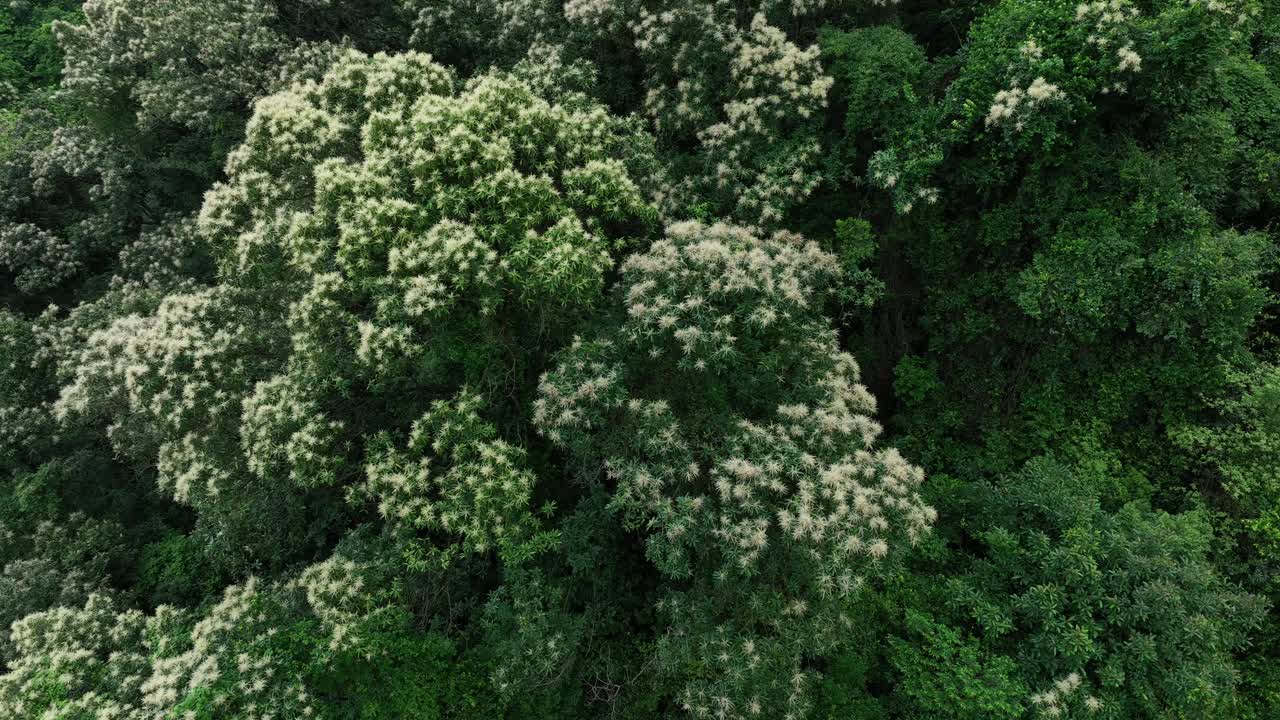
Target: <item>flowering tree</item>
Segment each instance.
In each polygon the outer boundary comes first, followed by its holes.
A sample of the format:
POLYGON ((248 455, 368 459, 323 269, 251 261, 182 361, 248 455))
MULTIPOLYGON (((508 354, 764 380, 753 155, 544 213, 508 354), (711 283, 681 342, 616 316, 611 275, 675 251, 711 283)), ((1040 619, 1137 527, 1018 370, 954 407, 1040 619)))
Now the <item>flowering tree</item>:
POLYGON ((808 707, 810 683, 805 660, 840 649, 849 623, 848 603, 893 549, 918 543, 937 517, 918 495, 924 473, 892 449, 874 448, 881 427, 870 418, 876 403, 859 381, 857 364, 838 348, 820 306, 838 272, 838 259, 792 233, 762 236, 740 227, 683 223, 668 227, 666 237, 625 262, 618 297, 622 306, 618 325, 599 338, 575 341, 543 379, 534 409, 535 424, 590 474, 602 473, 613 490, 612 507, 646 535, 646 553, 669 583, 656 608, 669 629, 658 640, 657 657, 661 673, 678 681, 677 703, 696 717, 802 717, 808 707), (679 392, 681 387, 698 387, 697 394, 679 392))
POLYGON ((5 190, 0 206, 0 269, 18 291, 29 296, 46 293, 68 280, 88 272, 96 261, 119 250, 127 216, 131 166, 124 152, 83 125, 58 126, 53 114, 33 109, 10 119, 5 133, 7 141, 0 149, 0 184, 5 190))
POLYGON ((840 8, 843 2, 717 2, 605 0, 577 0, 561 4, 539 0, 470 3, 405 1, 418 10, 413 45, 474 64, 477 57, 508 66, 524 55, 555 45, 570 57, 590 60, 601 76, 600 95, 619 94, 640 106, 670 156, 663 173, 658 202, 660 209, 677 220, 695 214, 730 218, 749 224, 776 228, 787 210, 805 198, 819 184, 817 128, 833 80, 824 73, 817 46, 799 41, 840 8), (639 83, 612 70, 620 63, 634 63, 640 73, 639 83))
MULTIPOLYGON (((215 249, 224 282, 168 296, 151 315, 127 315, 91 335, 84 350, 70 359, 58 411, 64 419, 106 417, 119 449, 156 464, 160 487, 177 500, 196 507, 214 535, 261 538, 252 554, 277 557, 286 531, 307 520, 266 499, 271 493, 304 493, 349 484, 361 474, 364 438, 378 431, 403 431, 416 415, 414 398, 448 398, 466 384, 496 395, 519 391, 537 337, 552 337, 598 296, 615 254, 645 232, 653 216, 626 163, 644 163, 644 137, 583 99, 571 106, 551 105, 512 76, 479 77, 456 92, 453 75, 419 54, 368 57, 352 51, 335 64, 320 82, 309 81, 258 102, 243 145, 228 160, 228 181, 212 188, 201 213, 200 230, 215 249), (260 513, 271 506, 286 512, 265 523, 260 513), (351 404, 374 406, 363 412, 350 413, 351 404)), ((373 488, 382 488, 383 475, 374 473, 373 488)))
MULTIPOLYGON (((453 651, 448 642, 432 636, 413 636, 414 651, 405 615, 386 576, 386 548, 354 536, 330 557, 281 582, 267 583, 252 577, 228 588, 204 610, 195 611, 164 605, 151 614, 125 608, 106 594, 94 593, 83 603, 31 614, 13 625, 14 658, 0 681, 0 710, 15 717, 104 717, 132 720, 183 718, 251 717, 258 718, 341 718, 335 696, 317 697, 317 688, 328 687, 356 661, 366 663, 396 653, 396 662, 409 662, 418 683, 432 678, 453 651), (435 664, 414 663, 424 652, 435 664)), ((366 699, 353 682, 341 699, 376 711, 436 713, 434 693, 366 699)))

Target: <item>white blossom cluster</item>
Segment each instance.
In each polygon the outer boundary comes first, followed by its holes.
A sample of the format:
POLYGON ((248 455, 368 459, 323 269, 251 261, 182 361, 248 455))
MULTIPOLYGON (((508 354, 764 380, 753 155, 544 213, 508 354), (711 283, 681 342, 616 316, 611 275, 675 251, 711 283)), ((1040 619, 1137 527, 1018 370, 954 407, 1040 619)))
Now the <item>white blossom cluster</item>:
POLYGON ((31 223, 23 223, 0 228, 0 263, 11 270, 16 270, 15 285, 20 289, 29 293, 53 286, 65 278, 73 276, 83 269, 83 248, 73 241, 31 223))
MULTIPOLYGON (((635 36, 634 44, 645 64, 647 93, 644 106, 659 134, 697 138, 700 146, 693 170, 673 171, 658 200, 668 213, 679 216, 682 208, 709 198, 738 220, 775 227, 787 208, 807 196, 819 182, 813 168, 817 155, 816 148, 791 149, 789 162, 771 157, 769 152, 784 131, 803 124, 823 110, 833 80, 823 73, 817 46, 801 48, 764 14, 764 5, 743 25, 737 4, 720 1, 707 3, 677 0, 652 7, 628 8, 622 12, 623 21, 635 36)), ((602 17, 602 12, 579 13, 569 19, 602 17)))
POLYGON ((673 625, 660 654, 663 663, 710 662, 725 652, 724 673, 685 687, 684 703, 698 717, 750 717, 753 700, 767 717, 800 717, 808 697, 798 650, 787 643, 799 638, 813 647, 839 642, 843 599, 862 586, 864 570, 927 534, 937 515, 918 495, 924 474, 893 449, 873 449, 881 427, 870 418, 876 403, 859 381, 856 363, 839 349, 822 313, 821 300, 838 271, 838 259, 790 232, 763 237, 743 228, 682 223, 669 227, 666 237, 624 263, 620 297, 626 318, 612 334, 594 341, 575 340, 555 369, 542 377, 534 407, 534 426, 584 463, 597 462, 614 489, 612 505, 649 529, 648 554, 669 577, 715 580, 693 597, 671 594, 660 607, 673 625), (707 397, 723 396, 724 408, 686 408, 671 385, 696 381, 707 397), (742 659, 720 645, 751 642, 761 655, 743 671, 742 659), (786 592, 779 592, 769 579, 778 568, 786 568, 786 592), (753 631, 755 621, 774 618, 772 632, 753 631), (724 607, 738 607, 733 620, 713 619, 724 607))
POLYGON ((0 399, 0 457, 12 457, 26 449, 38 447, 41 439, 56 438, 55 427, 49 409, 42 404, 27 402, 25 398, 6 398, 0 399))
MULTIPOLYGON (((55 368, 62 383, 74 383, 80 356, 95 333, 105 331, 120 318, 132 315, 151 316, 166 296, 198 294, 203 288, 195 279, 204 274, 208 259, 191 217, 172 216, 143 231, 120 250, 107 290, 95 299, 67 308, 51 305, 35 319, 26 324, 34 342, 26 347, 22 360, 33 373, 55 368)), ((28 416, 39 414, 50 415, 52 408, 28 402, 23 409, 28 416)), ((56 428, 49 428, 45 433, 53 435, 56 428)), ((6 404, 0 398, 0 408, 6 404)))
POLYGON ((1095 0, 1089 3, 1081 3, 1076 6, 1075 15, 1076 21, 1089 30, 1086 43, 1105 58, 1103 65, 1111 64, 1112 80, 1100 89, 1103 94, 1127 92, 1128 88, 1125 78, 1141 71, 1142 58, 1133 46, 1134 22, 1141 11, 1126 0, 1095 0))
MULTIPOLYGON (((301 446, 288 423, 242 430, 245 400, 252 397, 258 379, 271 377, 271 368, 284 361, 277 338, 288 335, 276 307, 241 296, 230 286, 201 287, 184 283, 169 294, 131 283, 110 292, 97 302, 82 303, 64 317, 54 307, 42 318, 38 362, 55 364, 62 390, 51 408, 59 433, 102 433, 125 459, 151 467, 160 493, 196 510, 196 530, 210 555, 231 566, 245 567, 265 555, 287 551, 286 538, 295 537, 300 494, 326 479, 321 473, 305 475, 265 463, 251 467, 241 437, 258 438, 277 431, 287 457, 311 458, 297 452, 301 446), (264 479, 255 470, 277 472, 264 479)), ((328 455, 306 469, 327 468, 328 455)))
POLYGON ((300 368, 316 367, 350 354, 354 363, 376 376, 396 377, 402 363, 421 353, 425 336, 443 331, 455 317, 491 317, 505 298, 550 307, 594 296, 610 263, 603 222, 647 217, 652 214, 619 158, 634 133, 596 107, 572 108, 551 104, 512 76, 482 76, 454 96, 452 76, 422 54, 366 57, 352 51, 319 82, 305 84, 259 102, 245 143, 228 163, 229 181, 210 192, 201 215, 201 229, 227 252, 225 266, 253 282, 271 286, 292 273, 304 291, 289 311, 293 355, 300 368), (365 298, 373 314, 356 317, 347 308, 365 298), (355 154, 363 159, 357 165, 343 159, 355 154))
POLYGON ((0 156, 0 175, 11 179, 0 202, 0 267, 13 274, 16 287, 27 294, 47 290, 85 271, 93 257, 116 250, 124 233, 123 222, 130 168, 119 149, 100 138, 85 126, 59 126, 44 134, 38 117, 27 120, 35 126, 13 128, 16 147, 0 156), (84 198, 67 197, 67 187, 76 182, 83 188, 84 198), (77 206, 87 201, 88 212, 77 206))
POLYGON ((1202 7, 1206 10, 1217 14, 1231 20, 1236 27, 1241 26, 1262 14, 1262 8, 1257 4, 1240 0, 1187 0, 1192 7, 1202 7))
POLYGON ((749 334, 753 329, 766 330, 777 324, 789 328, 813 315, 813 288, 824 285, 839 273, 839 260, 815 244, 785 230, 763 239, 744 228, 722 224, 707 226, 692 221, 668 225, 665 238, 652 244, 646 252, 631 256, 623 264, 629 320, 623 331, 624 337, 643 348, 652 359, 669 352, 699 370, 730 365, 737 354, 736 338, 749 334))
POLYGON ((804 119, 825 105, 826 95, 835 81, 812 70, 819 65, 819 50, 815 45, 803 50, 789 42, 784 31, 771 25, 761 12, 752 17, 749 32, 732 46, 734 53, 729 67, 732 78, 745 90, 762 93, 747 100, 732 99, 722 107, 728 121, 703 130, 701 136, 709 151, 728 146, 726 139, 737 133, 754 134, 763 133, 771 122, 786 120, 793 113, 804 119))
POLYGON ((375 650, 365 635, 382 617, 397 612, 385 580, 368 561, 351 557, 342 544, 331 558, 309 567, 293 579, 269 585, 251 577, 244 583, 227 587, 219 601, 198 613, 162 605, 151 615, 121 608, 109 595, 93 591, 86 600, 28 615, 12 626, 13 651, 7 673, 0 676, 0 716, 47 719, 83 717, 107 720, 169 720, 192 717, 193 707, 215 716, 258 720, 296 720, 325 716, 324 706, 314 700, 283 642, 290 623, 317 622, 330 633, 330 646, 312 658, 321 662, 345 655, 372 660, 375 650))
POLYGON ((267 94, 278 93, 309 81, 319 81, 329 69, 353 48, 348 39, 339 42, 327 41, 302 43, 287 49, 277 58, 273 74, 266 86, 267 94))
POLYGON ((434 529, 463 537, 464 548, 480 553, 512 547, 528 539, 534 523, 528 511, 535 478, 525 465, 523 450, 496 438, 495 429, 481 420, 482 397, 465 392, 450 402, 439 401, 413 426, 406 452, 393 451, 378 456, 366 467, 366 484, 356 492, 375 501, 381 515, 394 523, 403 523, 411 528, 434 529))
MULTIPOLYGON (((648 228, 655 216, 627 163, 649 148, 635 124, 614 119, 595 104, 563 106, 542 98, 513 75, 485 75, 456 92, 454 76, 422 54, 368 56, 348 50, 319 80, 307 80, 257 102, 242 145, 229 156, 226 181, 209 192, 197 222, 200 240, 211 243, 223 282, 207 288, 176 280, 187 270, 141 254, 152 248, 172 250, 188 263, 191 220, 178 220, 155 229, 126 251, 112 297, 117 313, 95 305, 49 326, 48 353, 66 372, 56 414, 65 424, 102 418, 117 447, 156 465, 160 487, 178 501, 195 506, 214 534, 221 523, 261 523, 248 497, 348 481, 361 473, 352 456, 364 441, 335 414, 352 383, 402 382, 408 367, 430 365, 451 331, 472 339, 477 325, 500 322, 499 304, 510 303, 552 323, 557 312, 594 303, 613 264, 610 253, 629 241, 612 235, 614 227, 648 228)), ((513 518, 533 484, 515 449, 486 435, 450 450, 453 469, 430 477, 448 491, 429 527, 465 535, 478 549, 494 549, 524 531, 513 518), (478 488, 467 477, 472 471, 494 475, 478 488)), ((397 485, 375 472, 374 495, 397 514, 397 485)))
POLYGON ((0 463, 12 463, 23 454, 42 447, 45 442, 56 439, 56 427, 44 395, 44 388, 48 386, 50 365, 40 357, 40 330, 44 324, 29 320, 7 309, 0 309, 0 336, 5 340, 0 346, 0 401, 0 463))
MULTIPOLYGON (((812 380, 816 401, 778 405, 775 415, 763 423, 740 418, 719 441, 718 455, 701 459, 690 450, 693 444, 666 400, 627 399, 620 368, 586 358, 614 350, 609 344, 577 342, 572 349, 584 355, 545 377, 535 406, 535 423, 552 438, 577 445, 580 433, 602 432, 620 420, 635 435, 631 443, 649 459, 611 458, 602 463, 609 477, 618 484, 614 504, 650 521, 664 533, 673 570, 688 562, 690 553, 709 551, 704 543, 713 538, 726 567, 749 573, 773 541, 811 547, 810 556, 835 569, 848 565, 849 558, 881 559, 888 555, 895 536, 902 536, 911 545, 919 541, 936 519, 936 511, 926 506, 917 492, 924 473, 904 460, 895 449, 870 451, 881 428, 865 414, 874 411, 874 402, 859 381, 853 358, 814 341, 808 349, 825 354, 829 370, 812 380)), ((853 587, 852 575, 841 573, 822 582, 822 592, 847 594, 853 587)))
POLYGON ((1025 115, 1033 112, 1043 103, 1063 99, 1067 96, 1057 85, 1049 82, 1042 76, 1037 76, 1024 90, 1017 79, 1012 80, 1009 88, 997 92, 984 121, 987 126, 1011 123, 1015 130, 1022 130, 1026 122, 1025 115))
MULTIPOLYGON (((1041 75, 1037 75, 1024 90, 1021 86, 1021 81, 1015 76, 1010 82, 1010 88, 998 91, 984 120, 984 124, 988 127, 1004 124, 1011 124, 1014 130, 1020 131, 1024 129, 1028 118, 1040 104, 1051 101, 1066 99, 1066 94, 1058 85, 1049 82, 1041 75)), ((1044 58, 1044 50, 1033 37, 1025 41, 1018 49, 1021 59, 1027 70, 1035 68, 1044 58)), ((894 179, 891 175, 886 181, 886 185, 892 187, 894 179)), ((1012 66, 1010 71, 1017 71, 1012 66)))
POLYGON ((881 149, 873 154, 868 164, 868 175, 873 184, 889 192, 893 197, 895 210, 905 216, 918 206, 936 204, 940 197, 940 189, 935 186, 927 185, 929 172, 942 155, 937 146, 930 146, 925 153, 900 154, 896 148, 881 149))
POLYGON ((501 299, 499 288, 501 270, 497 251, 483 241, 471 227, 455 221, 447 220, 435 225, 423 236, 410 238, 404 246, 391 248, 388 259, 388 271, 394 275, 405 278, 406 291, 389 302, 403 302, 403 311, 411 317, 430 317, 449 310, 459 296, 473 296, 482 314, 491 315, 501 299))
MULTIPOLYGON (((815 677, 797 668, 794 661, 801 653, 791 646, 800 636, 793 636, 788 643, 775 637, 757 635, 747 630, 720 623, 712 630, 702 633, 672 632, 661 641, 669 647, 684 646, 685 651, 672 654, 696 656, 712 668, 719 678, 736 680, 699 687, 686 687, 676 699, 685 713, 701 720, 755 720, 772 716, 784 720, 803 720, 812 708, 808 699, 815 677), (777 663, 779 657, 786 657, 791 663, 777 663)), ((678 613, 685 603, 679 597, 665 600, 665 612, 678 613)), ((783 610, 788 620, 805 611, 792 605, 783 610)))
POLYGON ((120 250, 110 287, 117 293, 152 292, 167 292, 191 286, 191 279, 199 274, 203 258, 203 245, 198 235, 194 218, 178 216, 170 218, 160 224, 146 229, 120 250))
POLYGON ((477 57, 499 66, 519 60, 530 47, 559 40, 560 12, 559 3, 552 0, 399 0, 414 18, 411 47, 423 49, 457 62, 474 62, 477 57))
POLYGON ((538 41, 529 46, 523 58, 512 67, 511 73, 529 86, 537 95, 568 105, 576 104, 586 107, 594 104, 599 93, 599 69, 591 62, 575 55, 564 43, 538 41))
MULTIPOLYGON (((936 520, 936 511, 924 504, 917 491, 924 478, 920 468, 910 465, 893 447, 880 451, 856 450, 833 461, 821 459, 825 451, 856 444, 871 448, 881 428, 865 414, 874 410, 874 402, 857 380, 857 369, 850 356, 835 357, 835 368, 817 382, 824 391, 823 404, 813 407, 800 403, 778 407, 778 420, 766 426, 743 421, 740 436, 729 441, 743 449, 742 454, 721 462, 711 473, 721 511, 713 534, 741 551, 735 562, 748 568, 767 546, 767 534, 776 522, 777 532, 796 542, 806 542, 825 549, 832 567, 839 567, 844 557, 861 554, 877 560, 889 555, 891 532, 902 533, 913 546, 936 520), (766 507, 775 508, 771 517, 761 512, 766 507)), ((846 594, 852 589, 843 579, 837 587, 824 583, 824 591, 846 594)))
MULTIPOLYGON (((143 709, 154 717, 164 717, 188 695, 202 691, 209 694, 208 704, 219 712, 230 716, 276 720, 311 717, 317 713, 300 679, 291 676, 282 666, 282 659, 267 650, 278 632, 279 610, 269 588, 261 588, 254 577, 243 584, 230 586, 224 592, 222 599, 194 624, 188 633, 170 631, 168 647, 160 648, 151 662, 150 673, 141 685, 143 709)), ((162 606, 150 620, 156 634, 167 625, 176 624, 180 611, 162 606)))
MULTIPOLYGON (((1142 70, 1142 58, 1134 47, 1134 23, 1140 11, 1127 0, 1095 0, 1078 4, 1075 9, 1074 22, 1083 34, 1084 46, 1078 50, 1083 56, 1095 56, 1102 76, 1097 78, 1100 94, 1128 92, 1127 79, 1142 70)), ((1067 95, 1058 84, 1047 79, 1040 70, 1050 66, 1052 58, 1045 55, 1046 50, 1036 38, 1028 38, 1019 48, 1019 58, 1010 67, 1009 87, 997 92, 983 121, 987 127, 1002 126, 1021 132, 1040 107, 1050 102, 1066 100, 1067 95)))
POLYGON ((85 177, 97 173, 97 181, 89 185, 86 191, 90 199, 95 200, 114 195, 123 189, 128 166, 117 159, 119 152, 94 134, 92 130, 84 126, 63 126, 55 129, 50 143, 31 159, 31 175, 34 188, 39 195, 50 196, 57 191, 60 176, 85 177))
POLYGON ((378 298, 378 314, 361 331, 370 352, 439 315, 464 296, 491 313, 503 283, 519 283, 529 301, 552 298, 551 289, 582 283, 583 292, 596 285, 609 263, 598 219, 648 213, 640 191, 620 162, 605 159, 618 155, 621 126, 598 107, 580 111, 547 103, 514 78, 489 75, 472 82, 457 98, 451 94, 452 77, 421 55, 363 57, 353 53, 337 64, 320 84, 307 84, 259 102, 244 143, 227 164, 231 180, 211 191, 201 215, 202 229, 217 241, 231 247, 239 271, 283 261, 304 273, 339 268, 343 282, 389 273, 395 277, 393 294, 378 298), (284 214, 276 203, 308 192, 314 186, 315 206, 284 214), (357 149, 364 161, 356 166, 338 159, 357 149))
POLYGON ((258 373, 270 325, 245 314, 225 288, 210 288, 187 294, 168 295, 153 316, 129 315, 115 320, 109 327, 94 332, 74 361, 74 380, 64 388, 54 409, 64 421, 72 416, 105 417, 112 421, 108 430, 122 451, 157 451, 159 484, 179 502, 198 504, 205 498, 216 498, 236 472, 225 460, 224 433, 238 425, 243 387, 258 373))
POLYGON ((329 559, 307 567, 296 580, 285 585, 287 589, 299 589, 305 597, 309 613, 318 619, 329 635, 328 653, 330 658, 343 655, 362 655, 367 662, 376 653, 382 653, 370 643, 370 629, 383 617, 391 615, 398 610, 388 578, 368 559, 354 557, 341 545, 329 559))
POLYGON ((269 380, 257 383, 253 392, 244 402, 240 423, 241 445, 249 470, 263 480, 285 477, 299 487, 326 485, 334 482, 340 466, 334 450, 339 447, 343 426, 340 421, 328 419, 302 389, 298 388, 289 376, 277 376, 269 380))
MULTIPOLYGON (((82 605, 94 592, 106 592, 107 579, 102 576, 95 576, 80 568, 66 569, 44 557, 37 555, 6 563, 0 576, 0 608, 5 619, 16 619, 46 608, 82 605)), ((8 641, 3 643, 5 655, 9 655, 8 641)))
MULTIPOLYGON (((569 69, 573 75, 583 74, 564 56, 603 62, 598 54, 623 37, 638 54, 642 66, 647 118, 664 140, 696 143, 694 154, 673 159, 660 174, 656 204, 671 217, 686 217, 694 206, 708 205, 740 221, 776 227, 787 209, 808 196, 818 184, 816 142, 802 140, 781 151, 777 146, 784 133, 793 136, 824 109, 833 80, 823 74, 817 46, 801 47, 784 28, 816 27, 824 10, 843 4, 844 0, 754 0, 750 2, 667 0, 654 3, 629 0, 572 0, 563 4, 539 0, 487 0, 477 3, 405 1, 417 14, 413 45, 464 62, 480 55, 501 66, 525 58, 559 57, 549 71, 569 69)), ((580 90, 593 83, 572 82, 580 90)))
POLYGON ((1112 36, 1118 32, 1134 18, 1138 16, 1140 11, 1125 0, 1095 0, 1091 2, 1078 4, 1075 9, 1075 20, 1091 27, 1091 33, 1088 38, 1089 44, 1105 48, 1115 46, 1115 41, 1112 36))
POLYGON ((286 48, 287 39, 274 29, 277 13, 274 0, 87 0, 83 6, 84 24, 57 23, 54 27, 66 56, 62 86, 82 104, 105 107, 122 92, 129 92, 137 105, 138 122, 143 127, 162 121, 195 126, 208 124, 218 112, 239 101, 259 95, 268 80, 274 58, 286 48))
POLYGON ((1104 703, 1093 695, 1077 693, 1084 681, 1079 673, 1073 672, 1057 680, 1050 689, 1032 695, 1030 700, 1039 717, 1055 719, 1078 716, 1085 717, 1095 714, 1103 708, 1104 703), (1071 715, 1072 708, 1085 710, 1085 714, 1071 715))
POLYGON ((1003 131, 999 137, 1010 139, 1032 129, 1044 130, 1057 118, 1090 108, 1084 93, 1101 95, 1124 94, 1143 69, 1143 59, 1138 47, 1143 34, 1139 10, 1128 0, 1093 0, 1055 10, 1052 22, 1041 21, 1026 27, 1020 5, 1004 6, 1013 12, 1008 19, 1018 24, 1019 30, 1008 26, 1007 32, 1033 32, 1020 43, 1010 48, 1004 35, 994 34, 982 40, 997 43, 984 49, 1004 60, 972 64, 966 81, 953 82, 943 105, 962 110, 963 117, 952 118, 952 130, 910 133, 896 145, 874 152, 868 165, 868 180, 892 194, 895 209, 902 214, 937 202, 941 194, 930 178, 952 147, 965 141, 954 131, 981 118, 981 128, 988 131, 1003 131), (984 98, 967 97, 974 82, 994 89, 984 98))
POLYGON ((15 530, 0 523, 0 553, 9 559, 0 571, 0 660, 7 662, 14 657, 14 646, 8 634, 11 623, 29 614, 50 608, 83 605, 93 593, 109 593, 108 563, 116 544, 118 527, 106 522, 91 520, 81 513, 73 513, 62 525, 43 520, 32 530, 15 530))
POLYGON ((619 22, 626 11, 626 3, 619 0, 565 0, 563 7, 563 14, 569 22, 600 29, 609 28, 619 22))
POLYGON ((142 720, 152 718, 141 709, 142 687, 148 672, 148 651, 145 640, 147 618, 138 611, 118 611, 115 602, 106 595, 92 594, 83 607, 59 607, 29 615, 13 624, 12 633, 17 659, 9 663, 8 672, 0 677, 0 716, 41 720, 74 717, 90 717, 103 720, 142 720), (62 697, 50 703, 50 685, 60 688, 62 697))
POLYGON ((319 74, 351 40, 337 37, 326 40, 301 39, 312 34, 291 25, 287 15, 360 13, 369 7, 360 0, 87 0, 83 5, 84 20, 77 24, 58 22, 53 27, 65 56, 62 89, 83 107, 109 109, 125 95, 133 102, 136 124, 145 131, 163 122, 198 129, 217 129, 247 102, 268 92, 319 74))

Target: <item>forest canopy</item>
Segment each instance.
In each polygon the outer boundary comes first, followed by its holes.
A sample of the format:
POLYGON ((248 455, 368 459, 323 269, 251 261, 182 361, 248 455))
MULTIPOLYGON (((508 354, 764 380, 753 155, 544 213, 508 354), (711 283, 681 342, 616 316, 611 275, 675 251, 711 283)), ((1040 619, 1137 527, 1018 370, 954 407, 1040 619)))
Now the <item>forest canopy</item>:
POLYGON ((58 720, 629 718, 868 720, 1272 720, 1280 714, 1280 2, 1269 0, 16 0, 0 6, 0 718, 58 720))

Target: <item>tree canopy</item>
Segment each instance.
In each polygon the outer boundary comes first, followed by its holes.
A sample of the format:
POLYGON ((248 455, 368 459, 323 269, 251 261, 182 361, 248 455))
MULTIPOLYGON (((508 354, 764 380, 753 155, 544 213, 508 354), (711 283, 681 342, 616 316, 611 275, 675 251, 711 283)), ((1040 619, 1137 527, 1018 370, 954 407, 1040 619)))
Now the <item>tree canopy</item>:
POLYGON ((0 716, 60 720, 609 718, 951 720, 1276 718, 1280 713, 1280 380, 1280 8, 1274 0, 1001 0, 909 3, 828 0, 18 0, 0 10, 0 716))

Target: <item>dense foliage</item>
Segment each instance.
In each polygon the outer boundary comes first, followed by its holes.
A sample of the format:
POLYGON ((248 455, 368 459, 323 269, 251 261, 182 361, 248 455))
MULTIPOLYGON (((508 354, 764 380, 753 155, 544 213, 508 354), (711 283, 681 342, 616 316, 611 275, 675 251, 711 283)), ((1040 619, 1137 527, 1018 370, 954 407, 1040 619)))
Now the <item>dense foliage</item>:
POLYGON ((1186 719, 1280 717, 1280 37, 1276 0, 1002 0, 907 3, 829 0, 14 0, 0 9, 0 717, 73 720, 546 718, 1186 719))

